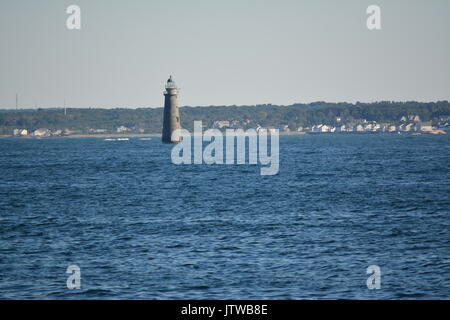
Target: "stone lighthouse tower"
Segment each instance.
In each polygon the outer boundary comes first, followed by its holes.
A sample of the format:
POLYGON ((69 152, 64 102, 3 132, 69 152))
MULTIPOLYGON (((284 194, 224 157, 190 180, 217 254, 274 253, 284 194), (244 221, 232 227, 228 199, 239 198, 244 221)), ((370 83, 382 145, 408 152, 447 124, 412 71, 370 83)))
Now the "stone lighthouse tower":
POLYGON ((162 141, 165 143, 177 143, 181 142, 181 137, 172 137, 172 133, 176 130, 181 128, 180 121, 178 99, 178 89, 176 85, 171 76, 170 76, 165 87, 166 90, 164 94, 165 98, 164 109, 164 117, 163 124, 162 141))

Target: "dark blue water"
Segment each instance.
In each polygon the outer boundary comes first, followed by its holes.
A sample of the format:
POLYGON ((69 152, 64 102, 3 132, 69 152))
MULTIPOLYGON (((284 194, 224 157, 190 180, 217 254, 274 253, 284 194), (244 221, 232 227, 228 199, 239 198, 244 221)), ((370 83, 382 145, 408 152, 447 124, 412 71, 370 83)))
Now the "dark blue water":
POLYGON ((0 298, 64 299, 133 298, 156 299, 328 299, 332 298, 365 299, 450 298, 450 136, 347 135, 280 136, 280 173, 275 176, 261 176, 259 166, 194 165, 176 166, 170 163, 171 145, 162 145, 157 137, 147 141, 133 138, 128 141, 105 141, 101 139, 0 139, 0 298), (71 263, 81 267, 81 290, 68 290, 66 269, 71 263), (373 263, 381 268, 381 290, 368 290, 366 268, 373 263))

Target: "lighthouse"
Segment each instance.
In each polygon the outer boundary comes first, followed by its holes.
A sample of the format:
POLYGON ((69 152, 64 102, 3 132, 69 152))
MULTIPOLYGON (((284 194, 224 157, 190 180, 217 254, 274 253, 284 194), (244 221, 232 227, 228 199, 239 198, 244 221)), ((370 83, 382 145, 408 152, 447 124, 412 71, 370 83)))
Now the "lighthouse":
POLYGON ((181 128, 180 121, 178 99, 178 88, 173 80, 172 76, 170 76, 165 87, 166 91, 164 93, 165 98, 164 107, 163 132, 162 130, 162 142, 167 143, 177 143, 181 142, 181 137, 172 137, 172 133, 176 130, 181 128))

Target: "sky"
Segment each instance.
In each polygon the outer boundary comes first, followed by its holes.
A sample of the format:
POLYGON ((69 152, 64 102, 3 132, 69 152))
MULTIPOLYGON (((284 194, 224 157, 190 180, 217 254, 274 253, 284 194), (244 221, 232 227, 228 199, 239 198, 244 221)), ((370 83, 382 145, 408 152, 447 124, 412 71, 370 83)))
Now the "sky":
POLYGON ((284 105, 317 101, 340 102, 368 102, 384 100, 402 101, 406 100, 427 101, 450 100, 450 0, 309 0, 163 0, 39 0, 0 0, 0 109, 15 109, 15 95, 19 93, 19 108, 60 107, 66 102, 67 107, 162 107, 164 84, 171 74, 180 88, 180 106, 273 104, 284 105), (73 3, 81 8, 81 30, 68 30, 66 8, 73 3), (381 8, 381 30, 368 30, 366 8, 374 3, 381 8))

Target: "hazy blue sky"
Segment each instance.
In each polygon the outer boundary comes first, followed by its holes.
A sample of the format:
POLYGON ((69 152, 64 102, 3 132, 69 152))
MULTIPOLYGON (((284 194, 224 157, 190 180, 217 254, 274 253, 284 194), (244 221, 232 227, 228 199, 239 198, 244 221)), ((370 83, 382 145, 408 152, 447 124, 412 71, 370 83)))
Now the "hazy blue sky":
POLYGON ((19 92, 20 107, 60 107, 66 97, 68 107, 160 107, 163 103, 162 91, 167 78, 171 73, 181 88, 181 105, 200 105, 289 104, 297 102, 330 101, 418 100, 423 101, 450 100, 450 0, 327 1, 273 0, 250 1, 246 0, 144 0, 140 1, 86 0, 60 1, 0 0, 0 108, 14 108, 15 93, 19 92), (66 28, 66 9, 71 3, 81 6, 82 30, 72 32, 66 28), (366 7, 374 3, 381 7, 382 31, 369 31, 366 27, 366 7))

